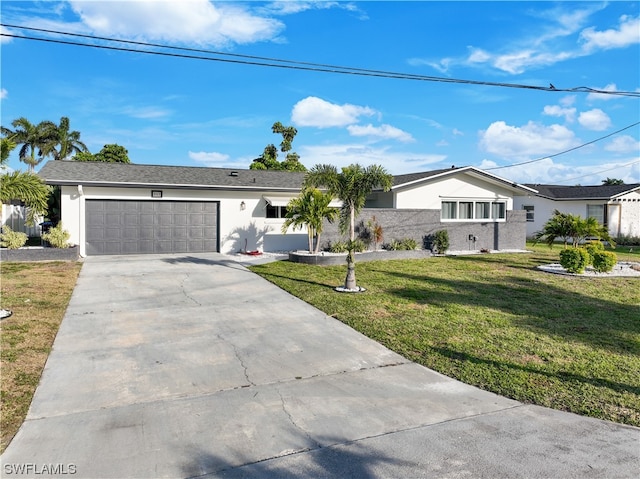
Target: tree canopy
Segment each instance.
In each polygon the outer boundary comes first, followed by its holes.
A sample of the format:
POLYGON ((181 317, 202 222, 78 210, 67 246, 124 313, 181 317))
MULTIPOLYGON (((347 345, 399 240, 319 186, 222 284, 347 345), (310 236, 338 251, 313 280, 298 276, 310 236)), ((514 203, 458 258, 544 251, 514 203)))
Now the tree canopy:
POLYGON ((281 230, 284 234, 291 225, 294 230, 306 226, 308 234, 309 253, 318 253, 320 242, 320 236, 323 230, 324 219, 333 222, 338 215, 338 209, 329 206, 333 198, 331 194, 324 193, 315 188, 305 188, 297 198, 293 198, 287 205, 286 220, 282 226, 281 230))
POLYGON ((305 178, 304 183, 305 187, 312 187, 326 188, 328 193, 342 201, 343 205, 340 211, 340 228, 343 233, 349 231, 349 240, 347 260, 347 274, 344 289, 349 290, 357 290, 355 271, 354 246, 355 236, 355 218, 364 206, 367 197, 374 189, 380 188, 388 192, 392 185, 392 176, 381 165, 372 165, 365 167, 355 164, 345 167, 339 172, 334 165, 320 164, 310 169, 305 178))
POLYGON ((128 155, 128 151, 123 146, 116 144, 108 144, 103 147, 101 151, 95 154, 92 154, 88 152, 78 152, 72 159, 75 161, 82 161, 86 162, 90 161, 97 162, 122 163, 131 163, 128 155))
POLYGON ((609 178, 608 177, 604 180, 602 180, 602 184, 606 186, 619 185, 623 185, 624 183, 625 182, 621 179, 609 178))
POLYGON ((290 152, 292 148, 292 143, 297 133, 297 128, 290 126, 285 126, 279 122, 275 122, 272 127, 272 133, 282 134, 282 141, 280 144, 280 151, 287 154, 285 158, 282 162, 278 161, 278 150, 274 144, 270 144, 265 147, 261 156, 253 160, 249 168, 252 169, 290 171, 306 171, 304 165, 299 161, 300 157, 296 152, 290 152))
POLYGON ((562 240, 566 249, 570 241, 575 248, 587 238, 594 237, 608 242, 615 247, 615 241, 610 235, 606 226, 599 224, 595 218, 591 217, 585 219, 580 216, 554 210, 553 216, 545 223, 542 230, 535 233, 534 237, 536 241, 543 241, 551 247, 558 238, 562 240))

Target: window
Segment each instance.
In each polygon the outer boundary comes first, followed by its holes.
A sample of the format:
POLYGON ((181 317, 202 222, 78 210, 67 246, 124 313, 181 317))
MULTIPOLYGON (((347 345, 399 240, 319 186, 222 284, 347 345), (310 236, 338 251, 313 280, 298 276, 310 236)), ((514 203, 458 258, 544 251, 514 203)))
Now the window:
POLYGON ((476 202, 475 205, 475 218, 478 219, 489 219, 490 217, 490 203, 488 202, 476 202))
POLYGON ((587 205, 587 219, 592 217, 596 219, 600 225, 606 225, 606 219, 605 212, 606 210, 605 205, 587 205))
POLYGON ((286 216, 287 210, 285 206, 273 206, 267 203, 266 208, 266 218, 285 218, 286 216))
POLYGON ((459 202, 459 216, 458 214, 459 219, 473 219, 473 202, 459 202))
POLYGON ((457 209, 457 202, 443 201, 442 206, 441 215, 442 219, 456 219, 457 217, 456 213, 457 209))
POLYGON ((494 220, 504 220, 506 217, 506 202, 474 201, 442 201, 441 206, 441 220, 464 220, 469 221, 494 220))
POLYGON ((529 222, 533 222, 534 220, 534 206, 532 205, 524 205, 522 209, 526 211, 526 221, 529 222))
POLYGON ((506 204, 503 202, 492 202, 492 218, 495 219, 505 219, 506 215, 506 204))

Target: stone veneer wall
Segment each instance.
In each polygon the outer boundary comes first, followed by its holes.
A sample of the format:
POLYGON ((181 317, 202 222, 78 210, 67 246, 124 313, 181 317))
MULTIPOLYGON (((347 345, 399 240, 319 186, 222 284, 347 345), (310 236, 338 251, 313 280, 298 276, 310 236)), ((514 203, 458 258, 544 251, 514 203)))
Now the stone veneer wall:
MULTIPOLYGON (((522 210, 511 210, 506 212, 506 222, 440 222, 440 210, 408 209, 364 208, 356 221, 356 225, 365 225, 375 216, 377 223, 383 227, 383 243, 387 243, 394 239, 398 240, 409 238, 416 240, 419 246, 431 250, 431 237, 437 230, 447 230, 449 234, 450 246, 449 251, 507 250, 526 249, 526 212, 522 210)), ((344 241, 346 237, 339 234, 337 222, 333 224, 325 224, 324 230, 321 236, 321 247, 326 248, 329 242, 344 241)))

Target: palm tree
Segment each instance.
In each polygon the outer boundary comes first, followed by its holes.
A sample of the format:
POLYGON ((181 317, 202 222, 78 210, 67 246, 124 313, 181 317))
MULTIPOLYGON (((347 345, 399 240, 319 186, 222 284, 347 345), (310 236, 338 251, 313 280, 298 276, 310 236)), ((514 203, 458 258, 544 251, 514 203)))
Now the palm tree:
POLYGON ((55 160, 65 160, 76 153, 87 152, 88 148, 80 139, 80 133, 77 131, 70 131, 70 125, 69 118, 65 117, 61 117, 59 126, 49 122, 49 131, 45 132, 46 142, 43 148, 44 155, 52 154, 55 160))
POLYGON ((28 165, 29 171, 33 171, 35 167, 47 156, 42 153, 47 147, 51 140, 51 130, 55 126, 52 122, 44 121, 36 125, 25 118, 21 117, 13 121, 12 126, 16 129, 12 131, 8 128, 2 127, 2 132, 5 137, 18 145, 22 145, 19 151, 19 159, 28 165), (38 150, 38 156, 35 155, 38 150))
POLYGON ((545 223, 542 230, 535 233, 534 237, 536 241, 543 240, 551 247, 557 238, 561 238, 566 249, 570 240, 573 247, 577 247, 581 242, 590 237, 594 237, 608 242, 615 248, 615 241, 610 235, 607 227, 599 224, 596 218, 592 217, 585 219, 577 215, 562 212, 555 210, 552 217, 545 223))
POLYGON ((338 215, 338 208, 330 207, 329 205, 333 198, 331 194, 326 194, 315 188, 308 188, 303 190, 300 196, 291 200, 287 205, 286 220, 281 228, 284 235, 288 228, 292 225, 294 230, 306 226, 308 234, 309 253, 318 253, 320 242, 320 236, 323 230, 323 225, 326 218, 331 224, 338 215), (314 237, 316 242, 314 247, 314 237))
POLYGON ((27 209, 27 224, 33 225, 35 221, 35 217, 46 213, 47 209, 50 190, 40 177, 31 172, 14 171, 0 176, 0 202, 5 203, 17 199, 23 201, 27 209))
POLYGON ((381 188, 385 191, 389 191, 392 185, 392 175, 388 174, 382 166, 376 165, 365 167, 355 164, 345 167, 339 173, 335 166, 323 164, 314 166, 307 174, 304 181, 305 186, 323 187, 327 189, 328 193, 342 201, 343 205, 340 211, 340 228, 343 233, 349 231, 349 240, 347 260, 347 274, 345 281, 344 289, 351 291, 359 290, 356 283, 354 254, 355 246, 355 218, 364 206, 367 197, 374 188, 381 188))

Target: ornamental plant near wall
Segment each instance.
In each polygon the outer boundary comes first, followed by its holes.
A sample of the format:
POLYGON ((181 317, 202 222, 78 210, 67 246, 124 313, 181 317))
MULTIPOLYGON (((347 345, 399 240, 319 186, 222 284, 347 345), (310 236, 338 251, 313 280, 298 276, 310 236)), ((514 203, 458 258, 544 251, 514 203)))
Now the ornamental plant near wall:
POLYGON ((9 249, 18 249, 25 245, 28 238, 26 234, 22 232, 13 231, 10 227, 6 225, 2 227, 2 233, 0 233, 0 246, 9 249))
POLYGON ((57 248, 67 248, 71 246, 69 242, 70 234, 68 231, 63 229, 62 223, 61 221, 58 225, 50 229, 49 232, 42 234, 42 239, 48 242, 52 247, 57 248))

